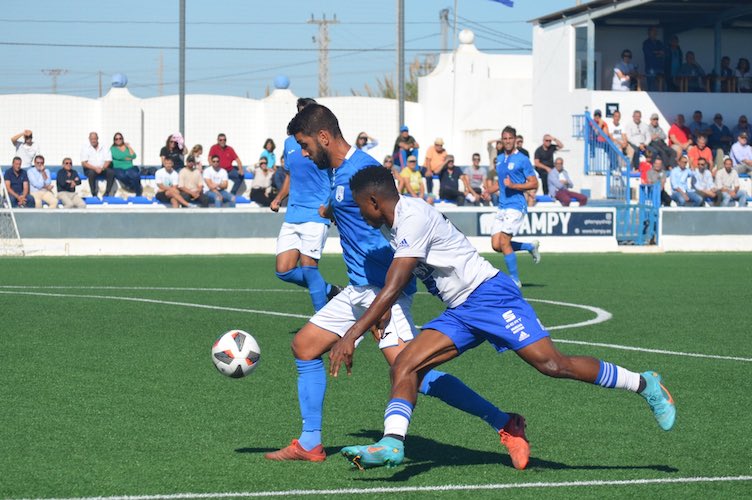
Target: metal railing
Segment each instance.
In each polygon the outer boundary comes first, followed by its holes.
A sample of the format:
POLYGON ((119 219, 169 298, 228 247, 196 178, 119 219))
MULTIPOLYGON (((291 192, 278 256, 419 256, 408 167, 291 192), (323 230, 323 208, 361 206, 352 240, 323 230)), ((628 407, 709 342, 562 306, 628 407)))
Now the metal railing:
POLYGON ((630 160, 592 118, 589 111, 584 112, 582 124, 582 133, 585 142, 584 155, 584 171, 586 175, 606 175, 606 194, 608 199, 617 200, 630 204, 630 178, 629 174, 630 160))

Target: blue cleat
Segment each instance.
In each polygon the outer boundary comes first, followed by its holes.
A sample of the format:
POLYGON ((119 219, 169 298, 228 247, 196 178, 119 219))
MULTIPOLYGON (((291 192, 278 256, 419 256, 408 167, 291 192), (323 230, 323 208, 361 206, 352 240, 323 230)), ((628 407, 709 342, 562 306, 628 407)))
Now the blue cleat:
POLYGON ((646 400, 652 411, 659 425, 663 430, 667 431, 671 430, 675 422, 676 410, 672 396, 668 391, 661 383, 662 377, 657 373, 652 371, 648 371, 641 374, 646 381, 647 385, 641 394, 646 400))
POLYGON ((350 446, 346 447, 341 450, 342 455, 349 460, 352 465, 360 470, 376 467, 383 466, 390 468, 401 464, 404 459, 404 446, 403 442, 397 439, 389 437, 383 437, 380 441, 374 444, 366 446, 350 446))

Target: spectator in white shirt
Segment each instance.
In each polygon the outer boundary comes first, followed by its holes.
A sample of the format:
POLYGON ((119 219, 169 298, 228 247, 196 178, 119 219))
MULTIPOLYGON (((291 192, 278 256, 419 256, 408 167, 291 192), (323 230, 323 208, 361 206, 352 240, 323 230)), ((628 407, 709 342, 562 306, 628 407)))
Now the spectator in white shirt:
POLYGON ((84 173, 88 179, 91 195, 95 197, 98 196, 98 187, 97 183, 99 175, 104 174, 106 182, 106 186, 104 196, 110 196, 115 179, 115 171, 111 168, 112 158, 110 148, 102 146, 99 142, 98 134, 92 131, 89 135, 89 144, 84 147, 81 152, 81 163, 84 169, 84 173))
POLYGON ((740 207, 745 207, 747 202, 747 193, 740 189, 740 183, 738 173, 733 168, 733 162, 728 156, 724 160, 723 169, 717 171, 715 181, 719 196, 721 201, 721 205, 725 207, 732 206, 734 201, 738 201, 740 207))
POLYGON ((203 173, 204 183, 204 193, 209 199, 210 204, 214 204, 215 207, 220 208, 224 205, 231 207, 235 207, 235 197, 226 191, 228 184, 228 172, 220 166, 220 159, 218 155, 212 155, 210 158, 210 167, 204 169, 203 173))
POLYGON ((585 206, 588 200, 587 196, 569 189, 574 186, 566 170, 564 170, 564 161, 560 157, 555 159, 554 168, 548 175, 548 182, 549 186, 548 191, 551 196, 560 202, 562 206, 569 206, 572 199, 577 200, 580 206, 585 206))
POLYGON ((11 137, 11 141, 16 149, 16 154, 22 161, 22 168, 27 169, 33 166, 33 162, 35 157, 40 154, 40 150, 38 144, 33 141, 33 134, 31 130, 27 129, 11 137), (22 136, 24 140, 20 140, 22 136))
POLYGON ((638 109, 633 112, 633 121, 625 125, 624 131, 627 141, 627 154, 631 159, 632 166, 633 170, 639 170, 639 157, 640 153, 644 154, 650 141, 650 137, 647 124, 641 121, 641 113, 638 109))
POLYGON ((191 206, 189 202, 184 198, 178 188, 179 180, 178 174, 174 169, 173 158, 167 157, 163 159, 163 167, 156 171, 155 176, 155 182, 157 185, 158 191, 155 196, 161 203, 170 204, 174 209, 182 206, 187 208, 191 206))

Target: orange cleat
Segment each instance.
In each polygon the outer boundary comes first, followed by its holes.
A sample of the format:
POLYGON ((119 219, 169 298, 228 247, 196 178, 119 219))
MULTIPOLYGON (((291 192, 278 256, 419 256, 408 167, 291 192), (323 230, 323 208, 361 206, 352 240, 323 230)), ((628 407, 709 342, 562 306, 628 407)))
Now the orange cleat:
POLYGON ((294 460, 318 462, 323 462, 326 458, 323 446, 320 444, 308 452, 299 443, 298 439, 293 439, 290 445, 277 451, 268 453, 264 455, 266 459, 278 461, 289 461, 294 460))
POLYGON ((501 440, 501 444, 507 448, 514 467, 519 470, 525 469, 529 461, 530 451, 529 443, 525 435, 525 430, 526 424, 523 416, 516 414, 510 414, 510 419, 506 425, 499 432, 501 440))

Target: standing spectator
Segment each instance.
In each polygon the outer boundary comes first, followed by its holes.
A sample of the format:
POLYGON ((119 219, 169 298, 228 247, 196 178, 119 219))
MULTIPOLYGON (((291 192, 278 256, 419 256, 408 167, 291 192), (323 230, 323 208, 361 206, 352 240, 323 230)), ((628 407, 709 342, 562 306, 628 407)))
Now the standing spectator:
POLYGON ((706 74, 702 67, 696 62, 694 51, 688 51, 685 57, 686 59, 684 64, 680 67, 678 77, 686 79, 686 90, 690 92, 702 92, 706 90, 705 85, 705 80, 706 74))
POLYGON ((647 149, 647 145, 650 141, 650 137, 648 129, 648 125, 641 121, 641 111, 635 110, 633 113, 633 120, 625 126, 624 132, 627 139, 627 155, 631 158, 632 169, 636 171, 639 167, 639 155, 644 154, 647 149))
POLYGON ((629 91, 636 87, 637 78, 636 67, 632 62, 632 52, 626 48, 621 55, 621 60, 615 64, 613 70, 612 91, 629 91))
POLYGON ((143 189, 141 183, 140 172, 138 168, 133 165, 133 161, 136 157, 136 154, 128 142, 124 142, 123 134, 116 132, 113 138, 113 144, 110 149, 114 174, 116 179, 125 187, 129 190, 135 193, 136 196, 141 196, 143 189))
POLYGON ((409 135, 409 128, 404 125, 400 127, 400 133, 395 141, 395 144, 393 150, 393 156, 395 163, 400 169, 404 167, 408 156, 413 156, 418 157, 419 144, 418 143, 413 136, 409 135))
POLYGON ((676 164, 675 159, 676 157, 674 151, 670 148, 666 142, 667 136, 665 132, 660 125, 659 120, 659 116, 657 113, 653 113, 648 128, 648 133, 650 140, 648 148, 653 151, 653 157, 660 156, 667 167, 672 169, 676 164))
POLYGON ((251 184, 250 199, 260 206, 269 207, 272 199, 271 195, 272 185, 271 187, 273 170, 269 168, 270 164, 266 158, 262 156, 254 167, 254 176, 251 184))
POLYGON ((78 174, 72 167, 72 159, 67 157, 62 160, 62 169, 58 171, 56 181, 58 194, 57 196, 65 209, 82 208, 86 208, 86 204, 76 191, 76 186, 81 185, 81 180, 78 174))
POLYGON ((274 153, 276 146, 272 138, 267 138, 264 144, 263 149, 260 155, 260 158, 265 158, 269 169, 274 169, 276 166, 276 154, 274 153))
POLYGON ((723 158, 729 154, 731 146, 734 140, 731 132, 727 126, 723 123, 723 118, 720 113, 716 113, 711 127, 711 133, 708 139, 708 146, 715 156, 715 170, 722 168, 723 162, 723 158))
POLYGON ((669 47, 667 52, 666 67, 669 78, 669 89, 675 91, 679 89, 678 80, 677 80, 683 59, 683 53, 679 43, 678 36, 675 35, 670 38, 669 47))
POLYGON ((732 145, 730 155, 734 168, 738 173, 743 174, 752 171, 752 148, 749 144, 749 136, 744 132, 739 135, 737 142, 732 145))
MULTIPOLYGON (((282 191, 283 187, 288 176, 288 172, 285 168, 285 155, 283 151, 283 154, 280 158, 280 166, 274 170, 272 177, 272 200, 276 198, 278 194, 282 191)), ((286 198, 281 202, 281 206, 287 206, 287 200, 286 198)))
POLYGON ((164 160, 169 157, 173 160, 173 168, 178 172, 183 168, 184 164, 185 146, 181 133, 174 133, 167 137, 165 146, 160 151, 161 164, 164 166, 164 160))
POLYGON ((35 205, 34 198, 29 195, 29 179, 26 171, 21 168, 22 162, 21 157, 15 156, 12 161, 12 167, 8 169, 4 172, 5 185, 5 189, 9 196, 11 207, 28 208, 34 208, 35 205))
MULTIPOLYGON (((661 192, 660 197, 662 205, 667 207, 671 205, 671 196, 665 191, 665 184, 667 177, 661 158, 657 158, 653 163, 653 167, 647 172, 644 183, 652 185, 656 188, 660 185, 661 192)), ((685 168, 688 160, 686 156, 682 155, 677 161, 678 164, 684 164, 685 168)))
POLYGON ((427 195, 425 191, 422 174, 416 158, 411 156, 407 161, 407 167, 403 169, 399 174, 399 189, 401 194, 426 200, 429 204, 434 205, 434 200, 431 194, 427 195))
POLYGON ((479 153, 473 153, 471 166, 466 168, 464 172, 465 175, 468 180, 469 188, 478 196, 474 198, 474 203, 477 205, 481 204, 485 206, 489 206, 489 202, 481 196, 485 185, 488 174, 488 168, 480 166, 480 160, 481 158, 479 153))
POLYGON ((45 167, 45 158, 41 155, 37 155, 34 160, 34 168, 27 171, 29 182, 30 193, 34 200, 36 208, 43 209, 43 201, 49 209, 56 209, 58 205, 58 201, 53 191, 53 187, 49 173, 45 167))
POLYGON ((709 136, 712 132, 710 125, 702 121, 703 115, 700 110, 696 110, 693 114, 693 120, 688 127, 692 134, 694 142, 697 142, 697 136, 702 135, 709 136))
POLYGON ((462 180, 468 193, 476 202, 479 197, 475 192, 471 192, 467 179, 462 173, 460 169, 455 167, 453 155, 448 155, 440 174, 440 187, 439 194, 440 198, 454 202, 459 206, 463 206, 465 202, 465 194, 459 190, 459 182, 462 180))
POLYGON ((752 92, 752 73, 750 70, 750 64, 748 58, 740 58, 737 64, 734 74, 737 79, 737 91, 740 92, 747 93, 752 92))
POLYGON ((204 183, 204 194, 215 207, 220 208, 223 206, 235 207, 235 197, 226 190, 228 183, 228 171, 220 166, 220 157, 217 155, 210 155, 210 161, 211 167, 204 169, 203 173, 204 183))
POLYGON ((487 144, 487 150, 489 157, 489 167, 494 168, 496 164, 496 159, 498 155, 503 149, 503 144, 500 138, 496 138, 488 141, 487 144))
POLYGON ((606 138, 610 136, 607 123, 602 118, 602 113, 600 109, 596 109, 593 114, 593 121, 597 129, 593 131, 592 136, 594 136, 595 142, 593 150, 596 161, 596 165, 602 168, 604 167, 613 168, 610 164, 608 155, 606 138), (598 132, 599 129, 602 133, 602 134, 598 132))
POLYGON ((588 200, 587 196, 577 192, 569 190, 573 185, 568 173, 564 168, 564 160, 559 157, 555 159, 554 168, 548 175, 549 191, 552 197, 559 201, 562 206, 569 206, 573 198, 578 202, 580 206, 585 206, 588 200))
POLYGON ((712 174, 708 168, 708 164, 704 158, 700 158, 698 161, 698 167, 692 174, 692 181, 695 192, 705 201, 715 204, 718 202, 716 189, 712 174))
MULTIPOLYGON (((220 167, 227 172, 228 179, 233 181, 231 192, 233 196, 239 191, 244 181, 244 175, 242 162, 232 147, 227 145, 227 139, 225 133, 219 133, 217 139, 217 143, 210 148, 209 157, 218 156, 220 167), (233 161, 238 165, 233 169, 233 161)), ((213 161, 211 166, 213 167, 213 161)))
POLYGON ((194 165, 197 171, 202 173, 203 167, 203 145, 199 144, 194 145, 189 154, 189 155, 194 157, 194 165))
POLYGON ((33 166, 33 160, 41 152, 38 144, 33 141, 33 132, 27 129, 11 137, 11 141, 16 150, 16 155, 22 160, 22 168, 27 169, 33 166), (23 135, 23 140, 20 139, 23 135))
POLYGON ((664 90, 658 88, 656 81, 663 78, 664 74, 665 60, 665 52, 663 42, 657 38, 657 26, 652 26, 648 28, 648 37, 643 43, 642 48, 645 64, 645 71, 647 78, 647 91, 664 90))
POLYGON ((741 133, 746 133, 748 138, 752 137, 752 127, 748 122, 747 115, 740 115, 737 123, 732 130, 732 135, 736 141, 741 133))
POLYGON ((191 206, 189 202, 182 196, 178 187, 179 183, 179 174, 174 170, 172 158, 166 157, 163 161, 163 167, 158 170, 155 174, 155 180, 158 190, 155 196, 161 203, 169 204, 174 208, 178 208, 182 206, 187 208, 191 206))
POLYGON ((669 130, 669 145, 674 151, 677 159, 684 155, 693 143, 691 131, 685 124, 685 119, 683 114, 677 114, 674 122, 669 130))
POLYGON ((364 151, 368 151, 378 146, 379 143, 378 140, 370 136, 365 132, 360 132, 357 137, 355 144, 356 148, 364 151))
POLYGON ((740 189, 740 182, 738 174, 733 168, 733 164, 731 158, 726 158, 723 164, 723 168, 716 173, 715 180, 721 205, 725 207, 732 206, 733 201, 738 201, 739 207, 745 207, 747 203, 747 199, 748 195, 745 191, 740 189))
MULTIPOLYGON (((534 155, 534 167, 540 178, 542 185, 543 194, 548 196, 548 187, 547 178, 548 174, 554 167, 554 155, 557 150, 563 149, 563 143, 559 140, 549 134, 545 134, 543 138, 543 144, 536 149, 534 155)), ((498 170, 498 157, 496 165, 498 170)))
POLYGON ((671 186, 673 192, 671 196, 672 200, 676 202, 677 206, 683 207, 687 205, 692 206, 701 206, 703 202, 702 198, 695 192, 691 185, 690 178, 690 171, 687 167, 686 162, 679 162, 678 167, 671 170, 670 177, 671 186))
POLYGON ((691 169, 697 168, 699 158, 704 158, 709 164, 713 164, 713 155, 711 149, 707 147, 707 138, 703 135, 699 135, 697 138, 697 144, 690 147, 687 153, 689 160, 689 165, 691 169))
MULTIPOLYGON (((518 151, 530 159, 530 155, 528 151, 523 147, 524 145, 524 137, 521 135, 517 135, 516 140, 516 147, 517 151, 518 151)), ((494 165, 495 162, 490 164, 490 165, 494 165)))
POLYGON ((183 198, 190 203, 199 205, 203 208, 209 207, 209 198, 203 194, 203 188, 204 184, 203 180, 202 171, 198 168, 194 155, 188 155, 185 161, 185 166, 178 175, 178 188, 183 198))
POLYGON ((444 141, 440 137, 435 139, 434 144, 427 149, 422 172, 425 178, 426 184, 426 191, 431 194, 433 193, 433 175, 439 175, 446 161, 448 153, 444 147, 444 141))
POLYGON ((621 121, 621 112, 617 110, 613 112, 612 117, 610 128, 610 134, 611 138, 618 147, 620 147, 622 152, 626 152, 627 142, 626 136, 624 133, 624 125, 621 121))
POLYGON ((89 134, 89 144, 82 149, 81 154, 81 163, 84 169, 84 173, 88 179, 91 194, 94 198, 98 196, 98 176, 104 174, 106 180, 105 197, 110 196, 115 178, 115 173, 111 166, 112 161, 111 150, 99 144, 98 135, 95 131, 89 134))

